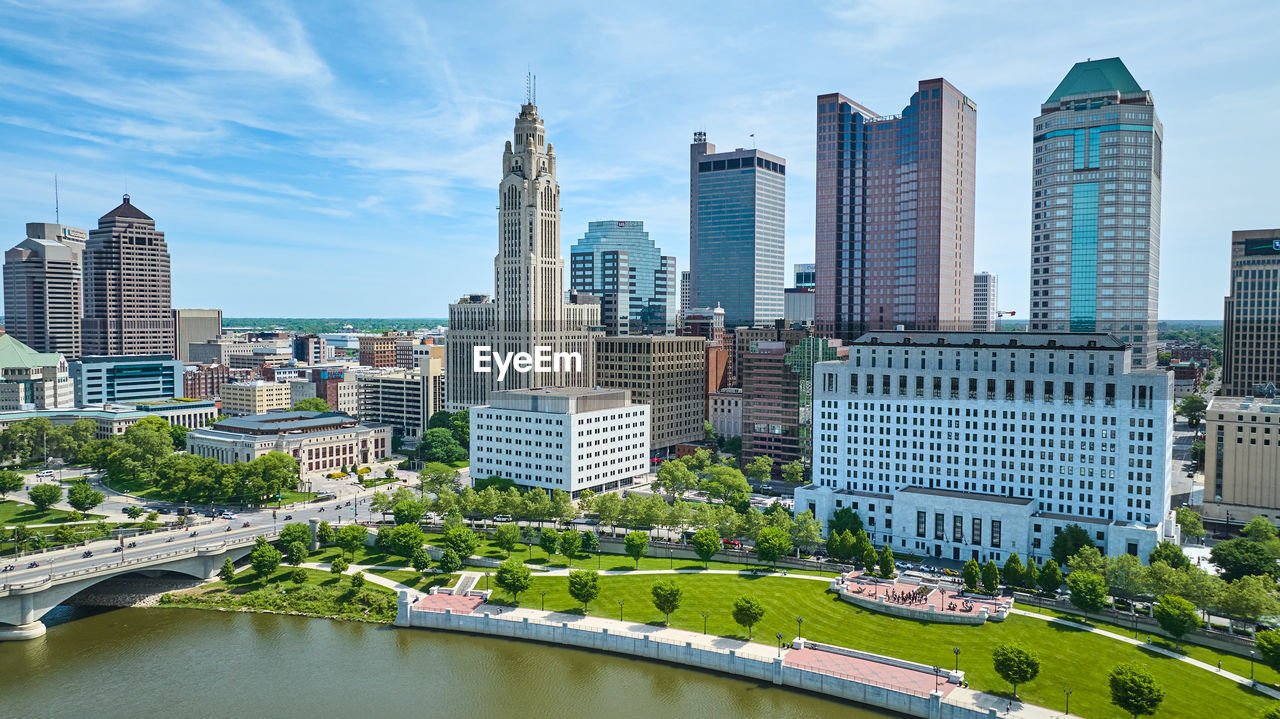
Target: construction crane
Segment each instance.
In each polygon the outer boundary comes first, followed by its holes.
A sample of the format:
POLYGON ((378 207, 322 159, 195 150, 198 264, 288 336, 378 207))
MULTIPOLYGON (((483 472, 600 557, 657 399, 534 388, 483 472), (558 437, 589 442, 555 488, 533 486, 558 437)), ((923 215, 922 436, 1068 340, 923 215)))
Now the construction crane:
POLYGON ((1002 318, 1005 316, 1015 316, 1017 311, 1000 311, 998 310, 995 312, 996 316, 996 322, 995 331, 1002 331, 1002 318))

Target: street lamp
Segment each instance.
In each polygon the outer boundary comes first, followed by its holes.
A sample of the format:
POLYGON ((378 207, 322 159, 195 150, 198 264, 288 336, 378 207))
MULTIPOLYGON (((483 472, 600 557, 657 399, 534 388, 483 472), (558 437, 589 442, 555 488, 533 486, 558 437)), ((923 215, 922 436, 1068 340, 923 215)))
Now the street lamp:
POLYGON ((781 632, 777 632, 775 636, 776 636, 777 642, 778 656, 781 657, 782 640, 782 636, 783 636, 781 632))
POLYGON ((1069 699, 1073 689, 1065 687, 1063 689, 1066 699, 1066 708, 1065 715, 1069 715, 1069 699))
POLYGON ((619 621, 623 621, 623 610, 624 600, 622 599, 617 600, 619 608, 619 621))
POLYGON ((486 571, 485 576, 485 589, 488 590, 489 586, 489 579, 490 573, 486 571))
POLYGON ((1250 657, 1250 679, 1252 684, 1255 680, 1254 679, 1254 663, 1255 651, 1251 649, 1249 653, 1250 657))
POLYGON ((541 601, 540 609, 545 611, 545 598, 546 590, 540 591, 541 601))
POLYGON ((958 646, 953 648, 953 652, 955 656, 955 669, 958 673, 958 665, 959 657, 961 653, 961 649, 958 646))
POLYGON ((705 610, 701 612, 702 617, 704 620, 704 629, 703 634, 706 635, 707 631, 707 621, 709 616, 709 612, 705 610))
POLYGON ((941 671, 940 666, 933 666, 933 671, 935 674, 935 691, 940 691, 940 679, 941 671))
POLYGON ((802 616, 796 616, 797 626, 797 635, 798 637, 802 636, 802 629, 801 629, 803 621, 804 621, 802 616))

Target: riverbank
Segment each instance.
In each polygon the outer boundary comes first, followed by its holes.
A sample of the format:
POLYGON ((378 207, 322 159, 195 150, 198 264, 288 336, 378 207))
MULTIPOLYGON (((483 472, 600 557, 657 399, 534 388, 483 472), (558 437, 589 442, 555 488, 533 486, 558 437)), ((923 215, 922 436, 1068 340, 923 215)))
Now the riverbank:
POLYGON ((195 588, 164 594, 156 606, 228 611, 265 613, 386 624, 390 624, 395 618, 395 591, 367 580, 360 586, 355 586, 351 576, 337 575, 317 569, 300 569, 306 580, 303 584, 293 581, 295 570, 286 566, 263 580, 253 572, 241 571, 229 582, 213 581, 195 588))

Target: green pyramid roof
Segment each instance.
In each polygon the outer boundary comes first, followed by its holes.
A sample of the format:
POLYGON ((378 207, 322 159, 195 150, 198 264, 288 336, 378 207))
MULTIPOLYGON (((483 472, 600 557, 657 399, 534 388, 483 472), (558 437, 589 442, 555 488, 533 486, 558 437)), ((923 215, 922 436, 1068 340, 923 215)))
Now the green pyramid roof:
POLYGON ((1141 88, 1121 60, 1117 57, 1076 63, 1056 88, 1045 104, 1058 102, 1062 97, 1109 91, 1118 91, 1122 93, 1142 92, 1141 88))
POLYGON ((27 368, 57 366, 59 354, 54 353, 44 353, 38 352, 9 335, 0 335, 0 367, 22 367, 27 368))

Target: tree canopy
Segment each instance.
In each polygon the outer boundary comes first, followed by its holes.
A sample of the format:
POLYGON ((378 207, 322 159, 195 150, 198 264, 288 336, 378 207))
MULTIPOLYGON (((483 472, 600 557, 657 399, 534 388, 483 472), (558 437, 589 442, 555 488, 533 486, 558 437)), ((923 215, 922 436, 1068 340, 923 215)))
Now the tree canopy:
POLYGON ((331 412, 332 408, 329 405, 323 398, 315 397, 301 399, 292 406, 292 411, 321 412, 331 412))

